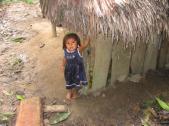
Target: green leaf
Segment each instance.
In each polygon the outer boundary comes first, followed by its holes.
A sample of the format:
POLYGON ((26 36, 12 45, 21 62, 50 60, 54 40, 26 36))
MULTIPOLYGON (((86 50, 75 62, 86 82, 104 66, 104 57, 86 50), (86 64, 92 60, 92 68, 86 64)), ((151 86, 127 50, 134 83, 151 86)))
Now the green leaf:
POLYGON ((24 100, 25 98, 25 96, 21 95, 16 95, 16 98, 19 100, 24 100))
POLYGON ((61 112, 63 113, 58 113, 52 117, 51 117, 49 121, 51 125, 52 125, 56 124, 65 120, 69 117, 71 113, 69 112, 61 112))
POLYGON ((167 111, 169 111, 169 104, 156 97, 156 99, 161 108, 162 108, 167 111))

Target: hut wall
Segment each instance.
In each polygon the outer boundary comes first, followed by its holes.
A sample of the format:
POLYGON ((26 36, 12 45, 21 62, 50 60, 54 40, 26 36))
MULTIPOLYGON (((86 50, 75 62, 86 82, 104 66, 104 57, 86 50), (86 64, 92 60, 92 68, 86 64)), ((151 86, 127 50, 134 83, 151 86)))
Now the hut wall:
POLYGON ((128 76, 129 72, 130 61, 131 55, 131 49, 129 46, 126 50, 124 47, 124 44, 122 42, 118 42, 118 43, 113 45, 112 54, 112 63, 111 78, 111 84, 115 84, 113 83, 117 80, 121 81, 125 80, 128 76))
POLYGON ((157 63, 158 58, 157 60, 158 57, 159 49, 160 36, 157 36, 155 40, 154 38, 154 42, 150 42, 147 44, 147 48, 144 61, 144 73, 145 73, 149 70, 156 70, 157 66, 158 61, 157 63))
POLYGON ((168 49, 167 53, 166 60, 165 68, 169 69, 169 43, 168 45, 168 49))
POLYGON ((110 38, 106 38, 100 35, 96 41, 95 40, 96 45, 95 52, 95 60, 93 72, 93 81, 92 90, 95 90, 105 87, 107 83, 107 80, 109 69, 111 58, 112 47, 112 43, 110 38))
POLYGON ((167 55, 169 46, 168 48, 168 42, 165 40, 163 40, 161 44, 161 46, 159 52, 158 64, 158 68, 165 68, 165 66, 167 63, 167 55))
POLYGON ((149 70, 156 70, 157 64, 158 50, 158 46, 155 44, 149 43, 147 46, 146 54, 145 54, 144 69, 144 73, 145 73, 149 70))
POLYGON ((139 43, 137 44, 136 42, 136 46, 135 49, 132 50, 132 54, 131 65, 131 73, 134 74, 140 74, 141 72, 141 75, 144 71, 143 69, 144 67, 144 62, 146 50, 146 44, 144 43, 139 43))
POLYGON ((117 80, 119 81, 123 81, 127 79, 129 74, 143 74, 147 72, 149 70, 156 70, 157 68, 157 64, 159 63, 164 66, 167 61, 169 64, 169 52, 167 56, 168 48, 168 46, 166 49, 166 43, 162 46, 161 47, 161 52, 159 55, 159 47, 160 46, 155 43, 160 43, 161 39, 158 35, 156 42, 147 44, 145 43, 138 43, 134 49, 129 46, 129 47, 125 48, 123 42, 119 42, 117 43, 111 44, 111 39, 107 38, 102 37, 104 36, 99 36, 99 38, 95 41, 96 45, 95 50, 95 60, 93 72, 93 88, 91 89, 96 90, 104 87, 107 85, 107 81, 109 72, 109 67, 111 64, 111 84, 114 84, 117 80), (158 56, 160 56, 159 58, 158 60, 158 56), (131 72, 130 70, 131 67, 131 72))

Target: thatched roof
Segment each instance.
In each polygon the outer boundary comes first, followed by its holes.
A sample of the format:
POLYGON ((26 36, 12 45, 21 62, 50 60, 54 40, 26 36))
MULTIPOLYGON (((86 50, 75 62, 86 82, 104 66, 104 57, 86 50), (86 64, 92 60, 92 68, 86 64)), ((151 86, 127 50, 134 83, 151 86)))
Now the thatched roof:
POLYGON ((167 12, 168 14, 168 4, 169 6, 168 0, 40 0, 43 13, 48 18, 53 22, 61 24, 66 27, 74 31, 79 31, 85 34, 89 34, 87 33, 94 34, 96 37, 98 33, 102 33, 106 35, 111 35, 113 40, 118 42, 119 38, 126 43, 144 42, 153 42, 157 35, 163 31, 168 34, 168 27, 169 29, 168 21, 169 23, 167 12))

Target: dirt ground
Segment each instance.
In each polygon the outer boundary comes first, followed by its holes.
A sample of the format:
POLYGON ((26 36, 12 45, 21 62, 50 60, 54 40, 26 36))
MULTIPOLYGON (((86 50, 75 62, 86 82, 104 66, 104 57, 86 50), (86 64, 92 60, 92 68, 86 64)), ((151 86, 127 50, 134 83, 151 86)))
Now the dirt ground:
MULTIPOLYGON (((34 96, 39 96, 43 98, 46 104, 64 104, 65 93, 63 73, 60 68, 61 60, 63 56, 62 43, 62 39, 66 31, 62 28, 57 28, 58 35, 56 38, 52 38, 50 22, 46 19, 42 19, 41 13, 38 4, 29 5, 21 2, 13 4, 5 5, 0 7, 0 83, 0 112, 16 112, 16 107, 19 103, 14 94, 21 94, 28 98, 34 96), (22 37, 23 41, 14 43, 14 39, 22 37), (11 94, 4 93, 6 92, 11 94)), ((140 106, 142 102, 155 96, 163 95, 168 98, 169 94, 169 72, 165 70, 166 71, 152 72, 154 71, 149 72, 145 78, 139 83, 126 82, 122 83, 117 82, 115 86, 106 88, 99 92, 85 96, 82 96, 68 106, 71 111, 71 115, 68 120, 58 125, 63 126, 141 126, 142 111, 140 106)), ((13 121, 10 125, 14 125, 13 121)))

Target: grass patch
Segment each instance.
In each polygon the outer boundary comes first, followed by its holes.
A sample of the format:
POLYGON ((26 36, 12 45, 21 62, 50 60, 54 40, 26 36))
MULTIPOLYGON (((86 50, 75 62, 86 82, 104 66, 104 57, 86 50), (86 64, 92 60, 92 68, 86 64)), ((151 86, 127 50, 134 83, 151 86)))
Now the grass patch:
POLYGON ((9 3, 13 3, 22 1, 29 4, 33 4, 35 0, 0 0, 0 3, 5 3, 3 4, 9 3))
POLYGON ((29 4, 33 4, 33 0, 21 0, 29 4))
POLYGON ((0 123, 8 122, 15 114, 16 113, 10 112, 0 112, 0 123))
POLYGON ((13 38, 12 41, 16 43, 21 43, 25 40, 27 39, 24 37, 16 37, 18 38, 13 38))
POLYGON ((13 60, 15 61, 12 62, 12 66, 20 65, 23 61, 21 59, 17 58, 13 60))

